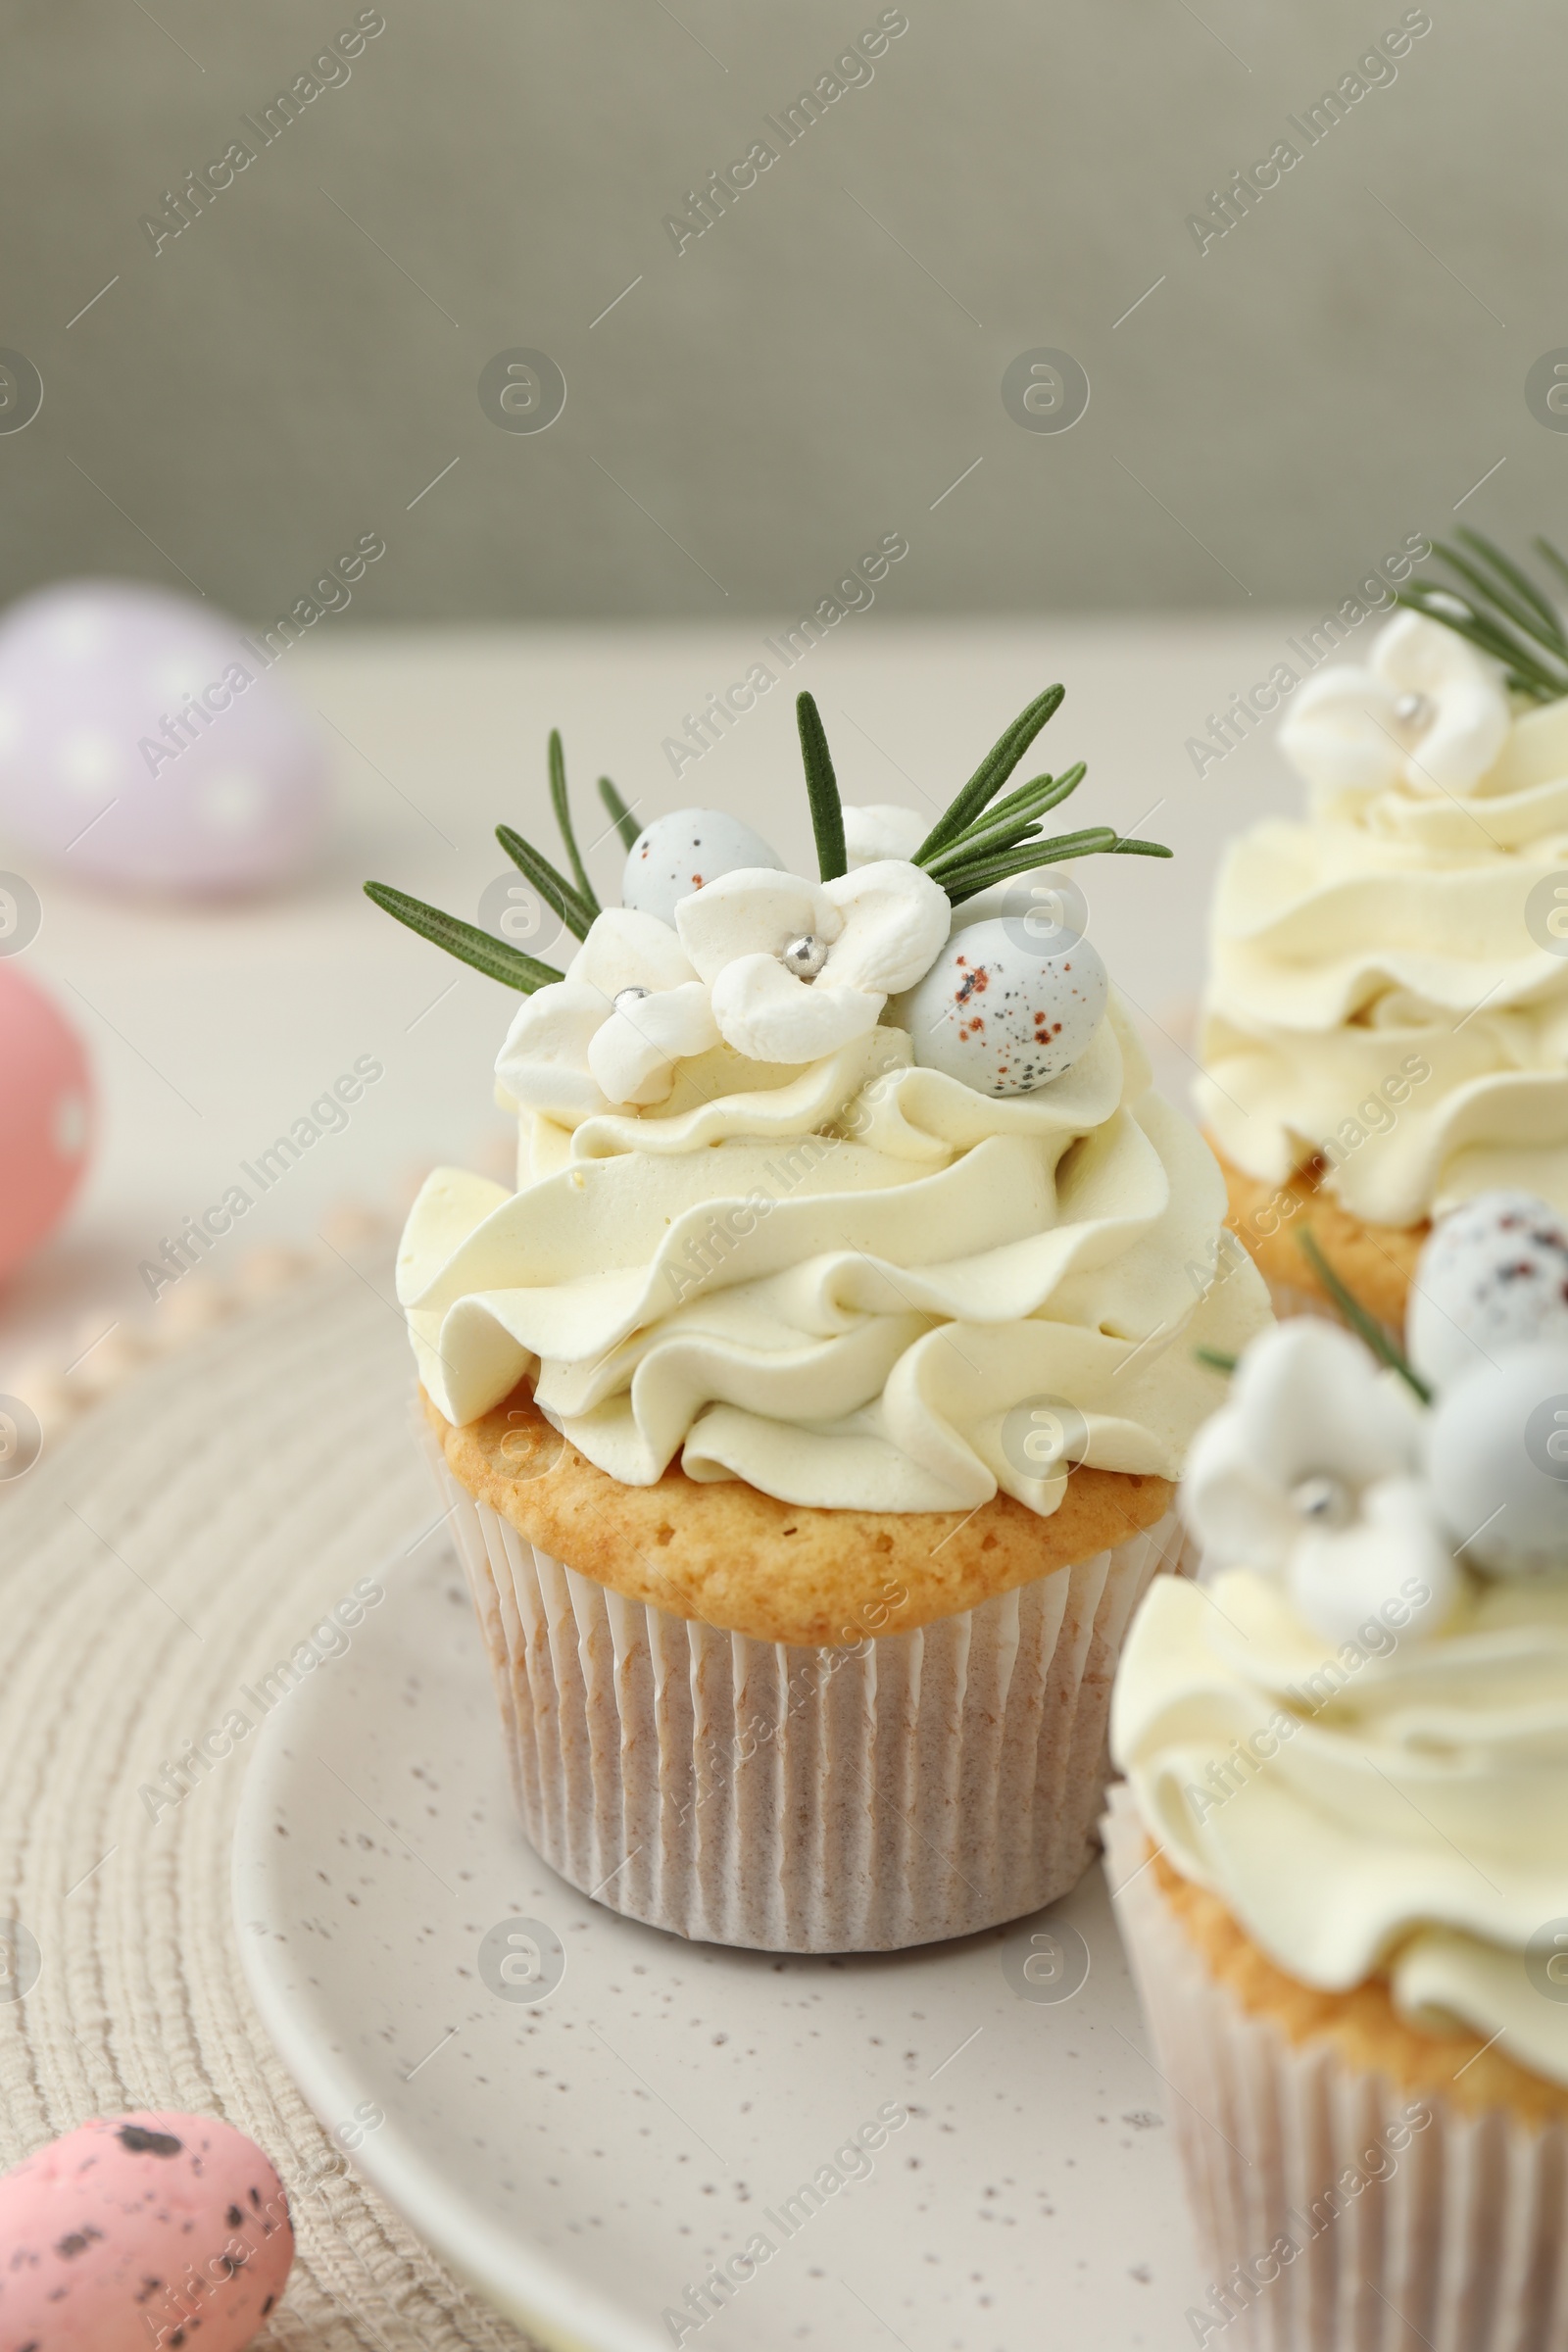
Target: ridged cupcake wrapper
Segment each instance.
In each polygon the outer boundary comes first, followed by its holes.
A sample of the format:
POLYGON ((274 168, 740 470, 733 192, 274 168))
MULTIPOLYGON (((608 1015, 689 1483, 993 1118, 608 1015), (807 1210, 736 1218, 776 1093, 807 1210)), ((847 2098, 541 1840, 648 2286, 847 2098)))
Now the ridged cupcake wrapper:
POLYGON ((616 1911, 692 1938, 774 1951, 830 1952, 895 1948, 958 1936, 1032 1912, 1072 1888, 1094 1855, 1105 1783, 1108 1698, 1123 1633, 1153 1573, 1180 1560, 1183 1542, 1175 1516, 1095 1557, 926 1627, 845 1649, 793 1646, 733 1635, 627 1599, 542 1553, 455 1479, 431 1438, 427 1442, 491 1659, 516 1804, 529 1842, 566 1880, 616 1911))
POLYGON ((1103 1827, 1107 1875, 1149 2025, 1154 2062, 1176 2095, 1169 2110, 1207 2273, 1204 2298, 1188 2310, 1181 2340, 1237 2352, 1542 2352, 1568 2349, 1568 2133, 1557 2124, 1541 2129, 1502 2109, 1468 2115, 1350 2064, 1323 2039, 1296 2046, 1273 2020, 1249 2014, 1212 1974, 1164 1897, 1149 1859, 1148 1838, 1129 1789, 1117 1787, 1103 1827))

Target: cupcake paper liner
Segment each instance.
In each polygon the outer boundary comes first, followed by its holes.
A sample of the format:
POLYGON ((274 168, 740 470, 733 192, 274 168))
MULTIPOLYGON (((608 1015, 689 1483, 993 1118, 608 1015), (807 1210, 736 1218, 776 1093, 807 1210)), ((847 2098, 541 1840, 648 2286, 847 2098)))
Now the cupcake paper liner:
POLYGON ((1537 2128, 1505 2108, 1468 2114, 1351 2064, 1326 2039, 1294 2044, 1273 2019, 1249 2014, 1211 1973, 1164 1897, 1149 1860, 1148 1837, 1129 1789, 1114 1788, 1104 1828, 1107 1878, 1149 2024, 1153 2061, 1175 2094, 1171 2117, 1208 2278, 1205 2299, 1188 2309, 1181 2340, 1240 2352, 1568 2352, 1568 2133, 1558 2125, 1537 2128))
POLYGON ((840 1648, 798 1647, 728 1633, 629 1600, 540 1551, 456 1479, 429 1435, 423 1439, 451 1519, 493 1670, 514 1797, 527 1839, 558 1873, 611 1909, 688 1937, 785 1953, 890 1949, 958 1936, 1030 1913, 1071 1889, 1094 1855, 1106 1779, 1108 1696, 1124 1630, 1153 1574, 1183 1561, 1184 1540, 1174 1513, 1114 1547, 923 1628, 840 1648))

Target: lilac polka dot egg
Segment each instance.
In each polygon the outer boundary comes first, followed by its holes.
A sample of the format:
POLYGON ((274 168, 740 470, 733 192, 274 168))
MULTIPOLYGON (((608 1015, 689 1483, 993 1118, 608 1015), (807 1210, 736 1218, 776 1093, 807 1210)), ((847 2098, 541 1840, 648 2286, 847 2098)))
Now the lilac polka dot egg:
POLYGON ((1568 1342, 1568 1222, 1543 1200, 1522 1192, 1499 1190, 1483 1193, 1443 1218, 1422 1250, 1405 1317, 1407 1347, 1413 1366, 1437 1390, 1446 1391, 1474 1367, 1494 1361, 1501 1349, 1537 1342, 1568 1342))
POLYGON ((326 802, 326 754, 318 731, 268 668, 282 657, 274 645, 246 638, 236 622, 189 598, 138 583, 64 583, 18 602, 0 621, 0 829, 20 849, 99 886, 194 898, 241 894, 275 884, 301 869, 320 834, 326 802))

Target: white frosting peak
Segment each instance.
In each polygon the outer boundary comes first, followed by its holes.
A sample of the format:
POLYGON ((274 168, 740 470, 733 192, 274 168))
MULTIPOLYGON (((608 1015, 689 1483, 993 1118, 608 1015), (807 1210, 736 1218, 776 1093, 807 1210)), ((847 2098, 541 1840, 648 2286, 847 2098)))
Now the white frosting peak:
POLYGON ((1317 1153, 1327 1162, 1324 1187, 1370 1223, 1409 1226, 1491 1188, 1521 1188, 1568 1210, 1568 957, 1546 918, 1556 912, 1551 878, 1568 868, 1568 700, 1510 719, 1500 681, 1451 630, 1403 612, 1381 633, 1365 669, 1324 668, 1298 688, 1281 743, 1314 791, 1308 822, 1264 821, 1231 846, 1214 896, 1199 1101, 1206 1124, 1233 1164, 1277 1184, 1317 1153))
MULTIPOLYGON (((1066 1465, 1041 1467, 1008 1418, 1046 1401, 1081 1416, 1091 1465, 1175 1477, 1195 1429, 1224 1391, 1194 1350, 1238 1347, 1268 1319, 1256 1270, 1215 1252, 1225 1200, 1218 1168, 1192 1129, 1152 1093, 1142 1049, 1116 1004, 1079 1062, 1032 1094, 996 1101, 913 1060, 908 1032, 872 1026, 802 1067, 744 1061, 727 1041, 680 1066, 659 1110, 530 1106, 517 1194, 448 1169, 431 1177, 409 1218, 398 1278, 424 1387, 452 1421, 473 1420, 531 1372, 540 1405, 589 1458, 628 1486, 653 1483, 676 1455, 694 1479, 741 1478, 787 1500, 869 1510, 971 1510, 1001 1490, 1049 1514, 1066 1490, 1066 1465)), ((860 922, 872 955, 903 953, 874 879, 862 903, 852 889, 876 867, 831 888, 847 941, 860 922)), ((500 1067, 506 1085, 543 1091, 542 1065, 513 1057, 520 1017, 500 1067)))
POLYGON ((1182 1874, 1216 1892, 1247 1931, 1290 1977, 1319 1988, 1344 1991, 1386 1970, 1395 2003, 1415 2025, 1439 2034, 1466 2027, 1528 2069, 1568 2083, 1568 2006, 1545 1972, 1568 1903, 1568 1576, 1535 1585, 1476 1582, 1442 1634, 1412 1642, 1399 1599, 1329 1642, 1302 1621, 1277 1581, 1240 1568, 1221 1575, 1206 1592, 1176 1578, 1156 1578, 1128 1636, 1113 1695, 1112 1755, 1129 1777, 1150 1835, 1182 1874))
MULTIPOLYGON (((1202 1587, 1156 1579, 1125 1644, 1112 1706, 1112 1753, 1131 1779, 1146 1826, 1179 1871, 1215 1892, 1288 1975, 1316 1987, 1343 1991, 1385 1970, 1398 2009, 1434 2033, 1467 2025, 1523 2066, 1568 2082, 1568 1984, 1556 1995, 1568 1932, 1568 1506, 1548 1441, 1568 1381, 1568 1348, 1559 1341, 1516 1340, 1469 1366, 1430 1408, 1342 1328, 1300 1317, 1264 1332, 1242 1355, 1228 1404, 1199 1433, 1180 1502, 1204 1550, 1202 1587)), ((1491 1203, 1493 1241, 1514 1247, 1541 1222, 1510 1195, 1491 1203)), ((1440 1229, 1422 1255, 1438 1265, 1474 1257, 1481 1218, 1467 1216, 1456 1259, 1440 1229)), ((1486 1288, 1447 1297, 1473 1319, 1486 1288)), ((1515 1273, 1498 1247, 1483 1265, 1515 1273)))

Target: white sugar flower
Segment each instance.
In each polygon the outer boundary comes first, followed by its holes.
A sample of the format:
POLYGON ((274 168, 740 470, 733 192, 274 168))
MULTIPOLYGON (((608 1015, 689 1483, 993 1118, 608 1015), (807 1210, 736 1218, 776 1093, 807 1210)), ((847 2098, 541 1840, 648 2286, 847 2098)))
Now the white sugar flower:
POLYGON ((1435 1499, 1417 1475, 1422 1442, 1421 1414, 1355 1338, 1328 1322, 1304 1316, 1276 1325, 1253 1342, 1241 1359, 1228 1404, 1200 1430, 1191 1451, 1181 1497, 1183 1515, 1213 1566, 1242 1566, 1282 1576, 1301 1616, 1317 1633, 1336 1643, 1351 1637, 1386 1600, 1413 1601, 1409 1624, 1418 1635, 1443 1624, 1461 1583, 1435 1499))
POLYGON ((921 979, 947 940, 952 910, 946 892, 918 867, 899 860, 881 859, 825 885, 757 867, 724 874, 678 904, 675 928, 691 964, 711 989, 712 1015, 725 1042, 755 1059, 785 1063, 806 1062, 830 1054, 875 1026, 886 1000, 921 979))
POLYGON ((709 1050, 718 1042, 708 992, 669 926, 646 913, 624 908, 599 914, 561 982, 543 988, 523 1002, 496 1063, 497 1077, 519 1105, 574 1122, 621 1105, 647 1106, 664 1101, 673 1088, 676 1062, 709 1050))
POLYGON ((1406 610, 1380 631, 1365 666, 1348 664, 1320 671, 1304 681, 1291 702, 1279 738, 1288 759, 1307 782, 1324 793, 1373 793, 1401 785, 1421 797, 1470 792, 1494 764, 1509 730, 1510 710, 1503 687, 1459 635, 1423 615, 1406 610))

